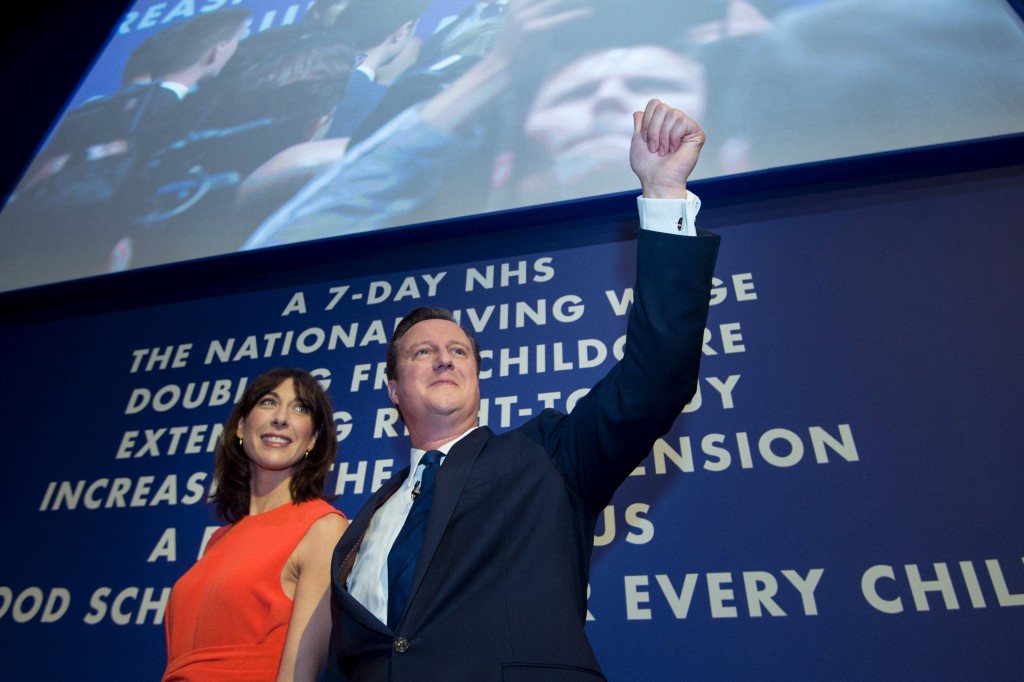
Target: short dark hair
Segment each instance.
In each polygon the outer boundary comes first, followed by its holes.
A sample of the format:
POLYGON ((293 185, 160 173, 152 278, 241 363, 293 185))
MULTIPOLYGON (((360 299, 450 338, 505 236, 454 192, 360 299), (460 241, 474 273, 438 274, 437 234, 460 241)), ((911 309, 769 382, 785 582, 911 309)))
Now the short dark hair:
POLYGON ((146 39, 133 50, 129 56, 122 71, 122 85, 128 86, 139 80, 147 82, 152 81, 155 68, 155 56, 158 51, 160 41, 166 39, 166 30, 155 34, 146 39))
POLYGON ((305 457, 294 466, 289 490, 294 504, 314 499, 334 499, 324 492, 324 486, 338 448, 331 401, 317 380, 306 370, 291 368, 277 368, 265 372, 250 383, 228 417, 215 449, 214 479, 216 489, 209 499, 215 506, 215 516, 229 523, 233 523, 248 515, 250 500, 250 462, 236 433, 239 421, 248 415, 261 398, 285 381, 291 378, 297 396, 309 409, 316 438, 314 446, 305 457))
POLYGON ((250 16, 249 10, 244 8, 229 8, 201 14, 184 21, 165 28, 158 36, 153 36, 145 54, 153 79, 158 80, 171 74, 179 72, 199 62, 207 52, 222 42, 229 41, 237 35, 250 16))
POLYGON ((387 348, 386 376, 389 381, 397 377, 398 349, 402 339, 412 326, 420 322, 435 319, 449 321, 459 326, 469 339, 476 363, 477 375, 480 371, 481 358, 479 344, 473 334, 458 322, 451 311, 442 308, 424 307, 419 307, 408 313, 397 325, 387 348))

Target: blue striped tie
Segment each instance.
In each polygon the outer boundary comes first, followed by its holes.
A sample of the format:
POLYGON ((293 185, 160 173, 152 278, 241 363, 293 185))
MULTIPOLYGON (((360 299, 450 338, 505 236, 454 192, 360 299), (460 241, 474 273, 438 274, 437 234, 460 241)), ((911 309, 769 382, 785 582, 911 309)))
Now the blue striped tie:
POLYGON ((404 613, 416 568, 418 556, 422 546, 433 497, 435 476, 443 453, 434 449, 425 453, 420 463, 424 468, 420 485, 414 492, 415 498, 409 513, 388 555, 388 575, 389 585, 387 625, 394 630, 404 613))

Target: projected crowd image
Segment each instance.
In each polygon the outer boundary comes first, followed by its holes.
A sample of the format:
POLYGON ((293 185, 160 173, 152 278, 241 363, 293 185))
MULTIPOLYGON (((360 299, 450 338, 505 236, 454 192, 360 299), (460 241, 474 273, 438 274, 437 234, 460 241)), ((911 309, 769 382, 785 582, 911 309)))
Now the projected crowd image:
POLYGON ((130 8, 0 212, 0 291, 216 255, 637 189, 626 155, 632 131, 629 114, 655 96, 687 111, 709 134, 698 171, 706 178, 907 148, 1021 133, 1024 104, 1024 36, 1020 19, 1004 0, 481 0, 268 0, 140 1, 130 8))

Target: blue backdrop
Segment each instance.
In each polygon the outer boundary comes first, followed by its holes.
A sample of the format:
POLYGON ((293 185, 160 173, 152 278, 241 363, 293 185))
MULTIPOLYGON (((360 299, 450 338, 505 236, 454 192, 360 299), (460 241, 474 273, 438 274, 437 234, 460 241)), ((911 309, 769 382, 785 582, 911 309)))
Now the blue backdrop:
MULTIPOLYGON (((707 203, 700 222, 724 236, 698 396, 618 494, 598 528, 588 630, 609 679, 1020 679, 1024 672, 1024 426, 1017 415, 1024 376, 1024 300, 1021 296, 1023 174, 1019 168, 735 202, 721 198, 707 203)), ((546 232, 505 232, 500 245, 472 233, 421 254, 415 270, 398 263, 369 272, 356 252, 325 278, 320 270, 285 287, 262 288, 256 278, 246 292, 5 327, 0 332, 0 370, 6 381, 0 505, 0 640, 8 679, 156 679, 164 668, 163 605, 170 587, 196 558, 213 521, 203 498, 209 488, 213 440, 245 380, 275 365, 296 365, 321 371, 336 406, 342 454, 331 483, 338 507, 351 516, 387 474, 402 467, 408 448, 380 385, 385 341, 398 317, 417 304, 441 305, 458 310, 485 348, 482 420, 498 430, 520 423, 548 403, 563 409, 610 368, 623 332, 634 260, 633 241, 614 239, 616 214, 601 227, 551 219, 546 232)))

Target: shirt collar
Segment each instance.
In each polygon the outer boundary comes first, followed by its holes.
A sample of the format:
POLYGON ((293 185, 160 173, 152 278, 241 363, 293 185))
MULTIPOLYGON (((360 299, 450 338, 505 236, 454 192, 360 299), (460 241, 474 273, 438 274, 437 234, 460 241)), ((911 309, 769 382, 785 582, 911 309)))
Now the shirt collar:
POLYGON ((181 83, 176 82, 174 81, 166 80, 160 82, 160 86, 176 94, 179 100, 184 99, 190 91, 188 87, 181 83))
MULTIPOLYGON (((410 471, 404 486, 406 488, 411 488, 414 484, 419 464, 426 452, 425 450, 415 448, 411 448, 410 461, 410 471)), ((480 427, 478 426, 473 426, 458 437, 450 441, 435 449, 446 455, 455 444, 464 438, 470 433, 480 427)), ((442 465, 445 458, 441 458, 442 465)))
POLYGON ((371 82, 375 82, 375 71, 368 67, 363 64, 359 64, 355 70, 359 71, 366 75, 371 82))

